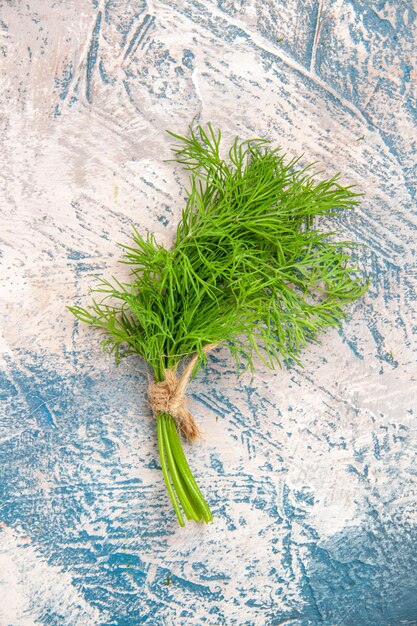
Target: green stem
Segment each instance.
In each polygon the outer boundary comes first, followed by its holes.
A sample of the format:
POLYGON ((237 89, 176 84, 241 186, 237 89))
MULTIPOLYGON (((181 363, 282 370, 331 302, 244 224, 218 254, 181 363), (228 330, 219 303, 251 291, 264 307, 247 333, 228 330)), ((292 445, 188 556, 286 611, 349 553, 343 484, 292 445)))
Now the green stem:
POLYGON ((163 414, 158 416, 157 422, 158 444, 160 457, 162 470, 168 492, 172 502, 180 526, 185 526, 185 525, 174 491, 171 484, 168 470, 165 457, 164 443, 163 430, 163 414))
POLYGON ((201 510, 204 521, 208 522, 212 521, 212 515, 210 509, 201 492, 196 482, 189 466, 183 450, 175 422, 172 418, 168 423, 168 427, 170 430, 170 442, 178 465, 181 465, 181 475, 196 504, 201 510))
POLYGON ((166 485, 180 525, 184 525, 178 501, 181 505, 187 518, 199 522, 212 522, 212 515, 209 507, 198 487, 184 454, 174 419, 167 413, 160 413, 157 418, 158 432, 158 442, 162 469, 166 485))
POLYGON ((193 519, 199 521, 197 516, 191 504, 183 487, 175 460, 171 448, 167 428, 167 419, 162 419, 162 432, 164 440, 164 447, 166 454, 169 469, 173 485, 179 500, 184 510, 184 512, 188 520, 193 519))

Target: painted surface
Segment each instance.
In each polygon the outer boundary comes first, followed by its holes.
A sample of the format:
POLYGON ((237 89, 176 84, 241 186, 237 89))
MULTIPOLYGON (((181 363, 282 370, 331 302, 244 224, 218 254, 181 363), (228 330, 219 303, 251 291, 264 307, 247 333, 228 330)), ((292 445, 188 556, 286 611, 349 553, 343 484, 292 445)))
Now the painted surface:
POLYGON ((416 89, 416 7, 411 1, 300 0, 194 1, 49 0, 7 1, 0 6, 1 265, 0 582, 0 626, 59 625, 294 625, 393 626, 417 624, 416 333, 416 89), (226 137, 268 136, 292 155, 300 154, 331 174, 340 170, 344 179, 366 193, 360 210, 340 220, 339 226, 348 237, 366 243, 361 259, 373 276, 368 296, 351 308, 349 321, 304 351, 304 368, 235 377, 227 352, 219 350, 210 355, 208 368, 192 383, 191 405, 205 432, 205 440, 186 451, 216 518, 211 526, 178 528, 164 486, 157 456, 156 437, 146 398, 147 376, 142 362, 132 359, 117 366, 101 352, 98 333, 76 323, 64 305, 84 302, 93 274, 125 276, 116 242, 127 242, 132 224, 169 244, 184 202, 183 173, 165 161, 170 155, 166 127, 183 133, 194 116, 224 128, 226 137))

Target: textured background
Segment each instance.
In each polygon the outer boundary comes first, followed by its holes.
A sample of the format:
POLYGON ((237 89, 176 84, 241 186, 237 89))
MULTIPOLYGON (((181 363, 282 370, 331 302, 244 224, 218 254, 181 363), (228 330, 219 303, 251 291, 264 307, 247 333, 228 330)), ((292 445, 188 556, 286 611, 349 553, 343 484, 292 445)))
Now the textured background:
POLYGON ((417 624, 416 337, 416 113, 417 77, 416 57, 417 6, 412 1, 298 0, 139 1, 105 0, 4 0, 0 7, 1 267, 0 580, 0 626, 59 625, 290 625, 396 626, 417 624), (349 237, 367 244, 362 259, 373 277, 367 298, 353 306, 343 328, 325 333, 321 346, 309 346, 304 353, 305 368, 235 377, 229 355, 221 349, 210 355, 208 368, 193 381, 190 403, 205 432, 205 440, 186 451, 216 518, 211 526, 178 528, 164 487, 157 454, 155 429, 146 400, 147 379, 143 364, 134 358, 117 366, 101 352, 98 332, 77 324, 64 305, 88 302, 87 290, 94 274, 125 276, 116 242, 127 241, 133 224, 169 244, 184 201, 183 173, 165 161, 170 155, 167 128, 183 133, 193 117, 223 127, 226 137, 265 135, 294 155, 301 153, 331 174, 337 171, 366 194, 360 210, 341 219, 339 226, 349 237))

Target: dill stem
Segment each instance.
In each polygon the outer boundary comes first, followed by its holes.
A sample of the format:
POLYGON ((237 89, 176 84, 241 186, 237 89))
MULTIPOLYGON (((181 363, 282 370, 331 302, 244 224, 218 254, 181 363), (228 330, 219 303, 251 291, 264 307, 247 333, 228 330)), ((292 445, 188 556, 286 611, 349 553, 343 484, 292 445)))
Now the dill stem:
POLYGON ((185 526, 185 524, 171 483, 167 466, 166 462, 164 445, 163 426, 164 414, 159 414, 157 418, 158 445, 162 470, 165 481, 166 486, 176 514, 180 526, 185 526))
POLYGON ((194 510, 192 505, 187 496, 182 484, 176 463, 173 455, 167 430, 167 419, 168 415, 166 415, 161 419, 162 427, 162 434, 164 438, 164 445, 169 469, 171 476, 172 482, 178 498, 183 508, 185 514, 188 520, 192 519, 196 521, 199 521, 198 515, 194 510))
POLYGON ((213 519, 210 509, 199 488, 196 482, 189 466, 183 450, 174 420, 172 419, 167 423, 171 431, 171 437, 170 439, 177 463, 181 468, 181 475, 193 497, 201 510, 204 521, 209 522, 213 519))
POLYGON ((162 469, 166 485, 180 525, 184 525, 179 505, 181 505, 188 520, 193 520, 197 522, 212 522, 212 515, 208 505, 200 491, 189 466, 182 447, 175 421, 169 413, 160 413, 157 418, 158 430, 158 443, 162 469))

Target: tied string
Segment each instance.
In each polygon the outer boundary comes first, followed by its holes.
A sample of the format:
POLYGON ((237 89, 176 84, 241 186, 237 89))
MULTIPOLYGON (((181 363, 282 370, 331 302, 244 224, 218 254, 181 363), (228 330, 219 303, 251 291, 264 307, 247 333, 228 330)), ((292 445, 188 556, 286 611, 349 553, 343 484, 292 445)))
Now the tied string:
MULTIPOLYGON (((159 382, 154 382, 149 385, 148 392, 151 408, 155 417, 161 412, 165 412, 169 414, 174 418, 177 425, 187 440, 192 441, 200 437, 201 433, 193 416, 186 406, 186 401, 185 390, 199 356, 198 354, 194 354, 178 378, 176 374, 176 367, 166 369, 164 373, 164 380, 159 382)), ((216 346, 216 344, 208 344, 202 349, 206 354, 216 346)))

